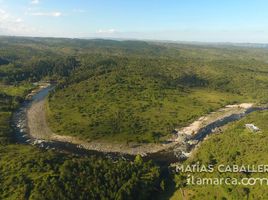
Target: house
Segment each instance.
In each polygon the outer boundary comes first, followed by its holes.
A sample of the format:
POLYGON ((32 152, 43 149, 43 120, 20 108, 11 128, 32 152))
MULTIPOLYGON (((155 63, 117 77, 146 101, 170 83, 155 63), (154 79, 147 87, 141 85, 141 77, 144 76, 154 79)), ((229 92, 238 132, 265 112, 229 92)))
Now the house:
POLYGON ((245 127, 252 132, 257 132, 261 130, 256 126, 253 124, 245 124, 245 127))

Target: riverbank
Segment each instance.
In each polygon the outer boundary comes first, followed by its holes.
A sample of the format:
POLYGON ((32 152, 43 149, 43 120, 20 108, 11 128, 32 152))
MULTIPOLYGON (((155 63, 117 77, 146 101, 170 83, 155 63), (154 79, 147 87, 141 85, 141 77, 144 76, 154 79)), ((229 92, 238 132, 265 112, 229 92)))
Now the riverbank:
POLYGON ((75 137, 63 135, 59 135, 52 132, 47 123, 45 109, 46 97, 53 88, 51 85, 41 87, 33 93, 31 103, 25 107, 25 116, 22 115, 17 121, 24 121, 27 127, 24 131, 24 137, 27 133, 29 137, 28 141, 35 145, 44 146, 45 141, 55 144, 54 142, 67 143, 81 149, 98 152, 109 153, 132 155, 136 155, 139 154, 143 156, 160 157, 168 157, 181 158, 190 156, 191 150, 209 134, 215 132, 216 129, 232 121, 240 119, 250 112, 260 109, 252 103, 248 103, 233 105, 229 105, 225 107, 200 118, 195 121, 188 126, 176 129, 176 134, 164 143, 158 144, 150 143, 152 144, 142 144, 134 143, 130 144, 124 143, 114 143, 102 141, 96 141, 86 142, 75 137))

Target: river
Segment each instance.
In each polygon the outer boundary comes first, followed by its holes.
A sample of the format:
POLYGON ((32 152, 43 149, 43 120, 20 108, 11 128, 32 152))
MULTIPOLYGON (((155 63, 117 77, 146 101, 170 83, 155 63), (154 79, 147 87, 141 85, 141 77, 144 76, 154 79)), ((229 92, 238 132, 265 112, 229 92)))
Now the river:
MULTIPOLYGON (((93 150, 89 150, 84 148, 80 145, 74 144, 70 142, 46 139, 42 139, 31 136, 28 124, 27 111, 33 106, 39 102, 44 100, 48 95, 50 91, 54 89, 54 86, 49 86, 41 89, 36 93, 32 96, 31 100, 24 101, 16 112, 14 112, 12 119, 12 125, 14 129, 16 141, 17 143, 24 144, 33 145, 46 150, 51 149, 66 153, 70 153, 75 155, 82 156, 94 155, 112 159, 116 160, 117 159, 133 160, 135 156, 130 154, 113 152, 104 152, 93 150)), ((201 128, 194 136, 190 137, 184 137, 183 141, 170 144, 167 144, 165 149, 157 152, 151 153, 146 153, 143 160, 153 160, 164 165, 174 162, 182 161, 188 157, 184 154, 190 154, 198 143, 193 145, 189 145, 186 141, 193 140, 202 141, 206 136, 212 133, 217 128, 225 125, 229 123, 240 119, 244 117, 248 114, 254 111, 267 109, 267 107, 252 107, 247 109, 240 113, 230 115, 219 119, 201 128)))

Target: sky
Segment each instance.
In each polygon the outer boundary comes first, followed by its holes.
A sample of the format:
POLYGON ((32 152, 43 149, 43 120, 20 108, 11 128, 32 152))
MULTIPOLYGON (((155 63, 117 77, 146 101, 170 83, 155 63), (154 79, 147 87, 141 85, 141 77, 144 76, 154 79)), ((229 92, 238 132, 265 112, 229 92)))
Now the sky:
POLYGON ((191 41, 208 42, 236 42, 259 43, 268 43, 268 0, 0 0, 0 35, 32 36, 51 37, 92 38, 110 38, 156 40, 191 41))

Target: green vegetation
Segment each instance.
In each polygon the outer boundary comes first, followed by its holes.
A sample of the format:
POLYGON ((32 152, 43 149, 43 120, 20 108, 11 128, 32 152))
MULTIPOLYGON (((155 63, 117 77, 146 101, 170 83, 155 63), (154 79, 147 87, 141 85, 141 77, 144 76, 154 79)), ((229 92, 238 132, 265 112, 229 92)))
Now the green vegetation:
POLYGON ((95 82, 94 80, 84 81, 59 91, 49 99, 49 121, 52 128, 59 134, 68 134, 89 139, 106 139, 122 141, 158 142, 158 137, 164 136, 170 133, 174 128, 185 125, 202 115, 211 111, 219 108, 226 104, 234 102, 240 98, 235 95, 202 89, 192 90, 189 93, 174 89, 159 89, 157 85, 151 86, 143 81, 137 81, 137 85, 131 83, 131 88, 123 84, 112 84, 107 77, 104 82, 100 81, 95 82), (195 105, 190 107, 189 105, 195 105))
POLYGON ((142 55, 129 53, 119 54, 121 42, 118 42, 118 49, 113 47, 113 54, 119 52, 117 56, 105 55, 86 54, 79 57, 80 67, 73 71, 72 75, 50 96, 48 103, 48 115, 49 123, 54 132, 78 137, 88 140, 102 140, 128 142, 159 142, 168 137, 174 128, 182 127, 201 116, 228 104, 242 102, 267 102, 268 95, 265 91, 268 86, 267 65, 262 59, 255 55, 254 48, 251 52, 247 50, 204 47, 204 49, 194 46, 174 46, 145 43, 142 51, 147 52, 142 55), (152 53, 148 51, 154 47, 158 49, 152 53), (197 57, 198 53, 204 57, 197 57), (222 52, 223 56, 218 57, 222 52))
POLYGON ((78 158, 71 156, 62 155, 51 151, 42 151, 32 147, 20 145, 0 146, 0 182, 1 186, 0 191, 0 199, 14 199, 49 200, 59 199, 63 200, 86 199, 90 200, 95 199, 147 199, 151 196, 153 191, 156 195, 159 185, 159 169, 149 162, 136 162, 119 161, 114 163, 110 160, 101 159, 93 156, 86 158, 78 158))
MULTIPOLYGON (((44 150, 25 145, 14 144, 13 132, 10 125, 12 113, 37 81, 48 80, 58 82, 55 92, 50 95, 47 102, 49 124, 56 133, 72 135, 88 140, 102 140, 126 142, 160 142, 168 137, 173 129, 185 125, 203 115, 227 104, 245 102, 267 103, 268 97, 268 58, 267 49, 212 45, 206 46, 130 41, 90 40, 67 39, 0 37, 0 199, 71 199, 155 199, 161 192, 165 197, 170 196, 172 180, 167 177, 163 179, 160 168, 150 162, 144 162, 139 155, 134 161, 112 160, 94 156, 82 157, 44 150), (170 193, 167 196, 163 191, 170 193)), ((223 134, 215 135, 201 145, 192 160, 188 160, 185 164, 199 162, 203 164, 212 163, 216 166, 220 164, 267 164, 268 112, 252 113, 246 118, 229 126, 223 134), (261 132, 254 134, 245 129, 244 123, 253 123, 261 128, 261 132)), ((268 195, 264 186, 185 186, 185 176, 176 173, 175 180, 177 187, 172 199, 180 199, 182 190, 189 199, 267 199, 268 195)), ((218 173, 207 174, 199 174, 202 178, 208 176, 219 177, 268 177, 264 174, 218 173)))
MULTIPOLYGON (((111 160, 93 156, 79 158, 75 156, 57 153, 52 151, 48 151, 40 150, 34 147, 23 145, 13 144, 13 132, 10 126, 11 115, 11 111, 15 109, 18 104, 17 100, 21 100, 22 96, 13 96, 2 93, 0 104, 0 199, 17 200, 17 199, 28 200, 47 200, 62 199, 60 200, 87 199, 147 199, 154 194, 156 195, 160 189, 160 169, 151 162, 143 162, 141 158, 137 157, 134 162, 119 160, 116 163, 111 160)), ((4 90, 9 94, 14 94, 14 91, 18 91, 18 94, 26 94, 15 87, 9 86, 4 90)))
POLYGON ((0 145, 6 144, 10 143, 12 139, 12 134, 11 136, 12 131, 10 127, 11 116, 13 111, 17 108, 19 104, 23 99, 24 96, 31 87, 29 83, 26 87, 26 85, 16 86, 8 85, 4 85, 0 83, 0 145))
MULTIPOLYGON (((199 162, 199 165, 206 165, 210 164, 214 165, 214 170, 220 165, 229 165, 231 166, 236 165, 240 166, 245 165, 255 166, 268 164, 267 155, 268 149, 267 145, 268 137, 268 124, 266 123, 268 119, 268 111, 260 111, 262 112, 253 113, 244 119, 231 124, 222 134, 212 135, 208 140, 203 142, 191 159, 186 161, 183 165, 192 164, 199 162), (257 133, 253 133, 246 129, 244 125, 248 123, 252 123, 259 127, 261 131, 257 133)), ((238 185, 228 185, 224 184, 220 186, 214 185, 205 185, 201 186, 195 185, 184 185, 187 174, 201 178, 228 178, 226 177, 236 178, 240 180, 243 178, 268 178, 267 173, 230 173, 232 172, 221 173, 216 170, 212 173, 181 173, 176 175, 175 180, 177 181, 177 185, 183 189, 187 195, 189 199, 264 199, 268 199, 268 194, 266 188, 267 187, 266 182, 262 186, 257 180, 257 184, 252 186, 238 185)), ((177 197, 181 198, 181 194, 178 190, 176 193, 177 197)))
POLYGON ((0 51, 1 59, 8 62, 2 62, 0 69, 0 79, 3 84, 21 85, 21 82, 45 80, 54 80, 59 83, 56 92, 50 96, 48 104, 48 112, 49 124, 55 133, 76 136, 86 140, 103 140, 125 142, 160 142, 166 139, 174 128, 184 126, 200 116, 230 103, 243 102, 267 102, 268 95, 265 91, 268 86, 267 70, 268 64, 267 49, 212 45, 208 46, 129 41, 93 40, 37 38, 20 38, 0 37, 0 51))
POLYGON ((9 143, 10 139, 10 137, 11 131, 9 126, 11 114, 10 112, 0 112, 0 144, 4 144, 9 143))
POLYGON ((60 53, 53 55, 58 49, 48 50, 40 44, 36 45, 23 39, 9 38, 0 38, 0 55, 1 59, 0 74, 0 186, 0 199, 17 200, 17 199, 28 200, 50 200, 59 199, 63 200, 84 199, 147 199, 159 193, 161 180, 160 175, 160 169, 151 162, 143 162, 141 158, 137 157, 133 162, 120 160, 114 161, 105 158, 92 156, 82 157, 64 154, 49 150, 43 150, 27 145, 22 145, 14 144, 14 135, 11 125, 11 117, 12 113, 19 105, 23 100, 25 96, 34 86, 32 83, 39 80, 56 80, 60 83, 64 81, 79 65, 76 59, 66 54, 60 53))

